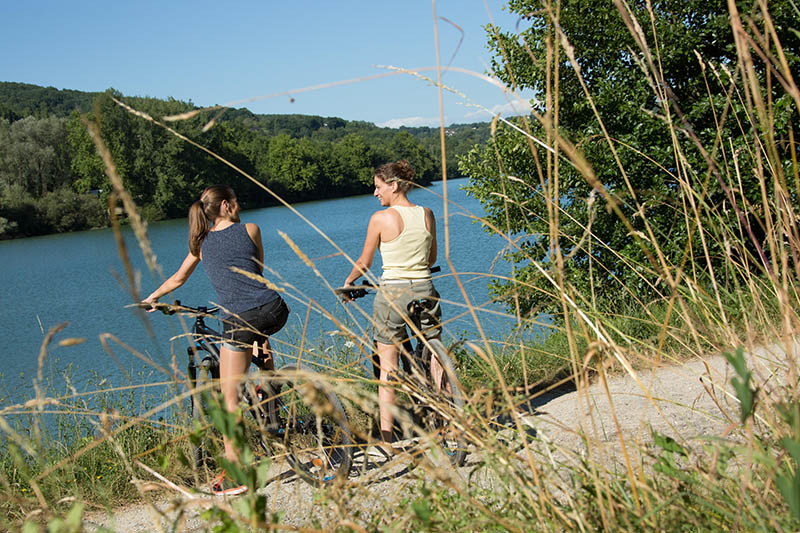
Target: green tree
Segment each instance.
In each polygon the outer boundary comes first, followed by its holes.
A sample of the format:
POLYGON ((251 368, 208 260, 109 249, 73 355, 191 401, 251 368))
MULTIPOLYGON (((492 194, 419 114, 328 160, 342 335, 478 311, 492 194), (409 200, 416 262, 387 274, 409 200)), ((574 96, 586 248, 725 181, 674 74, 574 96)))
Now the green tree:
POLYGON ((357 134, 347 134, 337 142, 333 144, 331 148, 333 164, 329 171, 329 180, 334 187, 341 188, 346 192, 353 190, 364 190, 372 185, 373 173, 375 166, 370 148, 365 139, 357 134))
POLYGON ((7 108, 19 118, 37 114, 37 118, 53 116, 64 118, 68 117, 73 111, 78 110, 85 112, 89 110, 96 93, 85 92, 65 89, 59 90, 53 87, 43 87, 35 85, 15 82, 0 82, 0 101, 3 107, 7 108))
MULTIPOLYGON (((183 216, 204 187, 214 183, 229 183, 235 188, 245 209, 276 204, 276 200, 229 166, 166 130, 118 105, 119 101, 158 120, 197 109, 191 102, 124 96, 113 88, 101 93, 86 93, 15 83, 0 82, 0 186, 2 238, 92 227, 103 222, 95 213, 95 204, 104 206, 112 189, 105 167, 86 128, 86 122, 97 124, 101 138, 111 154, 119 177, 148 220, 183 216), (76 209, 75 217, 68 216, 67 205, 76 209), (85 213, 76 210, 86 202, 85 213), (65 187, 79 194, 70 195, 65 187)), ((256 115, 245 109, 227 109, 223 112, 199 113, 191 119, 167 122, 169 127, 218 155, 292 202, 368 192, 374 167, 385 162, 407 157, 416 166, 419 183, 425 185, 437 176, 439 167, 428 146, 438 137, 438 129, 414 128, 413 133, 375 126, 366 122, 350 122, 334 117, 291 115, 256 115), (213 116, 215 124, 211 129, 203 128, 213 116)))
MULTIPOLYGON (((489 46, 495 53, 490 70, 514 90, 531 89, 538 96, 532 103, 538 120, 519 120, 516 124, 553 149, 560 138, 559 161, 554 161, 548 151, 514 129, 500 125, 494 139, 461 159, 461 170, 471 177, 469 192, 484 203, 489 221, 519 240, 520 249, 507 257, 515 262, 517 282, 496 285, 495 290, 509 301, 518 290, 523 313, 559 312, 559 300, 553 296, 554 289, 535 265, 551 269, 556 245, 566 259, 564 270, 568 289, 591 298, 599 307, 649 301, 669 294, 663 269, 675 269, 689 250, 696 279, 708 279, 710 268, 720 263, 725 228, 737 224, 720 165, 706 173, 722 139, 740 156, 741 169, 754 163, 746 148, 755 136, 785 149, 771 161, 779 167, 789 165, 788 130, 798 111, 774 76, 767 85, 767 68, 757 60, 753 68, 766 90, 777 128, 769 131, 749 122, 744 102, 729 90, 739 79, 736 49, 727 2, 700 0, 610 2, 605 0, 565 0, 558 3, 533 0, 510 0, 508 9, 521 17, 521 30, 511 33, 488 27, 489 46), (683 215, 692 201, 717 215, 701 227, 683 215), (702 247, 699 230, 716 237, 702 247), (559 223, 557 238, 549 234, 556 215, 559 223), (548 197, 560 212, 548 212, 548 197), (664 262, 652 259, 662 252, 664 262)), ((798 12, 789 0, 777 0, 769 3, 771 18, 793 76, 798 70, 798 12)), ((735 2, 745 22, 763 33, 767 16, 754 2, 735 2)), ((759 241, 759 220, 751 220, 749 245, 740 252, 765 266, 759 241)), ((740 191, 746 202, 757 205, 761 197, 757 182, 744 175, 740 191)))
POLYGON ((32 196, 37 198, 71 181, 70 162, 68 152, 67 134, 65 126, 66 120, 54 117, 39 119, 30 116, 10 124, 4 120, 0 120, 0 184, 9 185, 16 184, 21 186, 32 196))
POLYGON ((283 133, 270 139, 268 151, 268 157, 270 169, 270 174, 275 182, 285 191, 289 194, 290 199, 296 198, 298 193, 314 190, 320 175, 320 170, 316 156, 315 146, 307 139, 294 139, 283 133))
POLYGON ((104 165, 88 132, 87 128, 78 112, 73 112, 66 126, 71 156, 71 170, 74 176, 72 185, 76 192, 85 193, 94 190, 99 190, 103 192, 105 198, 110 190, 110 184, 106 175, 104 165))
MULTIPOLYGON (((472 123, 470 124, 456 124, 448 126, 444 129, 447 159, 447 176, 452 179, 462 177, 458 164, 458 158, 463 157, 474 145, 486 143, 490 136, 490 123, 472 123)), ((409 133, 433 156, 436 170, 436 175, 440 174, 441 164, 441 148, 440 129, 427 127, 404 127, 400 129, 409 133)))
POLYGON ((432 155, 423 148, 410 133, 401 130, 394 134, 390 148, 392 153, 391 160, 407 159, 415 170, 415 173, 421 183, 429 183, 435 176, 440 174, 432 155))
POLYGON ((1 103, 0 104, 0 120, 4 119, 12 123, 22 118, 19 114, 9 107, 1 103))
POLYGON ((56 233, 89 229, 103 226, 108 223, 107 211, 105 204, 92 195, 80 194, 69 188, 65 187, 49 193, 36 202, 37 218, 47 226, 47 233, 56 233))

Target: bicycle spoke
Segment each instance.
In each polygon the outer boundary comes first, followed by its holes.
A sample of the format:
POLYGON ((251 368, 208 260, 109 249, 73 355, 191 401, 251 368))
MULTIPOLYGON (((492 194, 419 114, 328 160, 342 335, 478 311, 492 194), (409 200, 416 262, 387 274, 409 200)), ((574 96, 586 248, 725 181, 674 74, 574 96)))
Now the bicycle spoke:
MULTIPOLYGON (((438 339, 433 339, 428 342, 444 372, 442 378, 440 391, 430 377, 429 386, 432 392, 432 399, 426 408, 426 430, 428 434, 455 466, 462 466, 466 460, 467 448, 467 443, 462 430, 460 430, 455 422, 454 417, 463 410, 464 403, 460 385, 452 361, 442 343, 438 339)), ((430 349, 426 346, 423 352, 429 359, 430 349)))
POLYGON ((285 431, 280 437, 287 451, 287 458, 299 477, 314 485, 324 484, 348 476, 352 463, 352 439, 346 427, 346 419, 340 403, 332 391, 319 390, 319 386, 291 375, 297 373, 294 365, 282 368, 280 372, 284 377, 273 380, 273 388, 276 394, 276 408, 271 410, 275 417, 274 423, 285 431), (323 406, 310 404, 312 397, 328 405, 323 406))

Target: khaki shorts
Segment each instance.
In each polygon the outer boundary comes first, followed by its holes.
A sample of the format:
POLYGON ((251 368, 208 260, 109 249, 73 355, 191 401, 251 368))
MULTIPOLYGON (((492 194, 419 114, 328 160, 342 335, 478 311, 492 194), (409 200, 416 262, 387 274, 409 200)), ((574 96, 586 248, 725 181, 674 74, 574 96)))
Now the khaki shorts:
POLYGON ((435 302, 433 309, 423 315, 421 327, 424 336, 429 339, 439 337, 441 333, 440 323, 442 314, 439 300, 440 296, 431 280, 421 280, 408 283, 392 283, 382 284, 375 299, 373 308, 374 340, 383 344, 398 344, 409 337, 406 320, 408 316, 407 305, 415 299, 428 298, 435 302))

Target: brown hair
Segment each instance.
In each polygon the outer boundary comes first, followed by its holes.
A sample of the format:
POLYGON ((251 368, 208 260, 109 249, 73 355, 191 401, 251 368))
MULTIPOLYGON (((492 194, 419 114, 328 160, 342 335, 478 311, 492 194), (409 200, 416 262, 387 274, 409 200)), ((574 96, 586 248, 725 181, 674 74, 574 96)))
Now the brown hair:
POLYGON ((189 251, 199 258, 202 242, 210 230, 211 224, 219 215, 222 201, 232 202, 236 197, 233 189, 228 186, 222 185, 214 185, 205 189, 201 195, 199 200, 193 203, 189 210, 189 251))
POLYGON ((404 159, 399 161, 391 163, 387 163, 380 166, 374 171, 374 176, 379 178, 387 184, 398 182, 399 190, 405 194, 413 186, 413 179, 415 175, 415 171, 407 160, 404 159))

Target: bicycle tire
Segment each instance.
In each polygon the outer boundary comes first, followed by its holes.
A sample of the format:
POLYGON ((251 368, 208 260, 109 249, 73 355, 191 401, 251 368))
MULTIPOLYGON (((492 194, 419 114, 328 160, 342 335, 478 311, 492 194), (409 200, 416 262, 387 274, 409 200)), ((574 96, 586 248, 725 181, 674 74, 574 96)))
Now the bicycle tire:
MULTIPOLYGON (((194 427, 202 427, 205 423, 205 419, 206 409, 203 405, 204 401, 204 396, 210 393, 210 388, 209 383, 213 382, 214 377, 212 368, 214 363, 211 357, 205 357, 200 364, 195 367, 195 374, 192 386, 192 393, 191 397, 192 409, 192 419, 194 427), (198 388, 201 392, 197 392, 198 388)), ((208 440, 201 436, 199 443, 194 445, 192 449, 192 459, 195 467, 199 468, 204 465, 210 455, 206 441, 208 440)))
POLYGON ((450 405, 444 410, 428 404, 424 420, 424 428, 428 436, 433 436, 435 441, 448 457, 452 465, 459 467, 465 463, 467 454, 467 442, 462 431, 456 426, 451 414, 462 412, 465 404, 461 385, 455 370, 454 364, 442 342, 437 339, 432 339, 427 341, 430 347, 424 345, 423 352, 424 361, 429 361, 430 355, 430 348, 434 350, 444 369, 443 384, 449 384, 450 394, 444 391, 438 391, 429 370, 426 372, 429 386, 438 400, 444 400, 450 405))
POLYGON ((242 395, 249 406, 246 412, 252 417, 252 423, 246 423, 248 431, 248 440, 255 440, 260 450, 268 456, 273 455, 272 439, 280 432, 273 423, 270 411, 274 409, 275 393, 270 384, 261 379, 246 382, 242 384, 242 395))
POLYGON ((287 460, 297 476, 313 486, 319 487, 347 478, 352 468, 354 444, 343 407, 335 392, 321 384, 296 376, 298 370, 312 372, 307 367, 290 364, 282 367, 270 381, 273 396, 267 404, 272 438, 279 438, 286 451, 287 460), (312 394, 322 402, 310 404, 312 394), (307 389, 305 385, 310 385, 312 389, 307 389))

